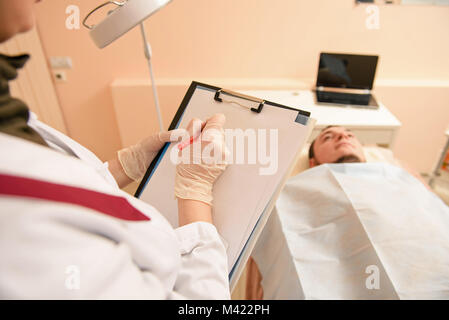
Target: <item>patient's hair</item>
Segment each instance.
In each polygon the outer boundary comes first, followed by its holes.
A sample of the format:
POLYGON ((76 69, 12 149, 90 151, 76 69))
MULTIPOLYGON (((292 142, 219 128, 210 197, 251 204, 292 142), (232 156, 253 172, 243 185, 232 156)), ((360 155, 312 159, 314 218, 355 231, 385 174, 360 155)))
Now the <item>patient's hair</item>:
MULTIPOLYGON (((312 141, 312 142, 309 148, 309 150, 308 155, 309 159, 313 159, 315 157, 314 150, 314 145, 316 138, 312 141)), ((333 125, 329 125, 321 130, 320 133, 328 129, 329 128, 335 127, 339 127, 341 126, 333 125)), ((319 136, 318 134, 317 138, 319 136)))

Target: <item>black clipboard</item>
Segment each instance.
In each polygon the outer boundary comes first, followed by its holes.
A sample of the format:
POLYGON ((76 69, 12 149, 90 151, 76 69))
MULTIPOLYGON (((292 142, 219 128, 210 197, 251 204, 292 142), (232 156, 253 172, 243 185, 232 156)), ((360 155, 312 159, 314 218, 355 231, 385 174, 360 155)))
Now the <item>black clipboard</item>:
MULTIPOLYGON (((257 104, 253 107, 247 107, 247 111, 243 110, 243 112, 247 112, 255 115, 256 117, 270 111, 270 108, 275 107, 271 110, 288 111, 293 117, 290 119, 297 125, 291 124, 302 128, 304 135, 297 138, 303 140, 302 145, 306 142, 312 130, 314 123, 310 118, 310 112, 305 111, 276 103, 245 95, 232 91, 214 86, 193 81, 188 89, 170 125, 169 130, 173 130, 179 127, 184 114, 193 96, 197 89, 205 90, 209 92, 211 97, 211 104, 220 105, 226 102, 239 104, 237 100, 241 101, 248 100, 257 104), (237 101, 230 101, 234 97, 237 101)), ((252 228, 249 235, 244 242, 242 249, 238 253, 236 260, 230 267, 230 271, 229 275, 232 289, 236 283, 263 227, 270 214, 281 188, 285 182, 289 173, 293 168, 293 160, 288 171, 282 177, 282 183, 271 196, 270 200, 261 211, 257 217, 257 220, 252 228)), ((136 197, 140 198, 150 180, 157 169, 171 143, 166 143, 156 156, 150 165, 135 194, 136 197)), ((291 151, 297 153, 292 155, 292 159, 298 159, 301 150, 291 151)), ((154 189, 150 192, 162 192, 154 189)), ((157 202, 159 198, 152 199, 157 202)), ((152 201, 147 202, 153 205, 152 201)), ((216 113, 210 110, 211 113, 216 113)))
MULTIPOLYGON (((262 112, 264 105, 268 105, 293 110, 298 111, 298 115, 296 121, 304 125, 307 125, 311 113, 307 111, 301 110, 276 103, 244 95, 228 90, 207 84, 194 81, 192 81, 174 117, 171 122, 168 130, 172 130, 177 129, 183 114, 189 103, 190 99, 198 86, 210 89, 216 91, 214 98, 217 101, 223 100, 219 97, 223 93, 229 95, 247 99, 258 102, 260 103, 257 109, 251 109, 251 111, 258 113, 262 112)), ((145 187, 146 183, 155 169, 160 159, 165 152, 170 143, 166 143, 162 149, 158 153, 152 161, 136 191, 134 196, 138 198, 145 187)))

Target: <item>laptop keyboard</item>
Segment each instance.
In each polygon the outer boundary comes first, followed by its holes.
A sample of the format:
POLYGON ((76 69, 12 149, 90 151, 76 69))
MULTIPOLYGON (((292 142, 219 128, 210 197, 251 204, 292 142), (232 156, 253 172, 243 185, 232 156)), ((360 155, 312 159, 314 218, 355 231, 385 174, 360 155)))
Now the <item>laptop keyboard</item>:
POLYGON ((368 105, 371 98, 371 94, 355 94, 335 92, 321 91, 316 91, 317 95, 317 100, 320 102, 332 103, 343 104, 368 105))

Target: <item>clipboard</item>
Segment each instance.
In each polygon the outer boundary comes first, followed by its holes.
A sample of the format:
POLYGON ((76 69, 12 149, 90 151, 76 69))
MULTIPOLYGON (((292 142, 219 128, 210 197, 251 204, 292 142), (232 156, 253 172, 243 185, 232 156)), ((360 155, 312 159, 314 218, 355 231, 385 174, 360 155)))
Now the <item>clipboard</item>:
MULTIPOLYGON (((214 223, 225 244, 228 256, 228 265, 230 285, 232 291, 240 276, 281 190, 299 157, 302 148, 309 137, 316 121, 310 118, 310 112, 304 111, 206 84, 193 81, 190 86, 168 129, 185 128, 193 117, 204 120, 217 113, 222 113, 226 116, 225 131, 225 141, 234 157, 225 171, 214 184, 213 195, 213 215, 214 223), (242 140, 240 134, 244 134, 244 161, 239 163, 237 156, 242 140), (250 150, 250 141, 255 133, 257 142, 257 154, 250 150)), ((150 204, 165 216, 174 228, 178 227, 177 201, 174 196, 174 186, 176 165, 170 161, 170 151, 176 144, 166 143, 156 156, 150 165, 135 194, 136 197, 150 204)))

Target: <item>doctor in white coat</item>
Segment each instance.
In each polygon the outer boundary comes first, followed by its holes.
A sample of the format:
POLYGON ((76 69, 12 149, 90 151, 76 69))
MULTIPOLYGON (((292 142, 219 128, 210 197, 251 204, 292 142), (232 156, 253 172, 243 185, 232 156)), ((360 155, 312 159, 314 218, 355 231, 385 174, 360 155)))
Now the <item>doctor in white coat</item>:
MULTIPOLYGON (((178 198, 180 228, 174 229, 156 209, 125 193, 119 189, 134 180, 140 179, 157 152, 166 142, 177 140, 180 132, 163 132, 144 139, 136 145, 118 152, 116 158, 104 164, 92 153, 68 137, 38 121, 23 102, 10 96, 8 82, 17 76, 17 70, 26 63, 27 55, 10 57, 0 54, 0 299, 179 299, 229 299, 229 289, 226 250, 212 221, 212 189, 214 182, 227 167, 219 161, 203 161, 198 164, 181 163, 177 167, 174 195, 178 198)), ((34 23, 33 8, 37 0, 0 0, 0 43, 19 33, 30 30, 34 23)), ((223 115, 214 115, 204 123, 201 135, 213 130, 206 143, 213 143, 218 153, 224 152, 222 127, 225 120, 223 115)), ((192 121, 187 130, 191 134, 194 127, 192 121)))

